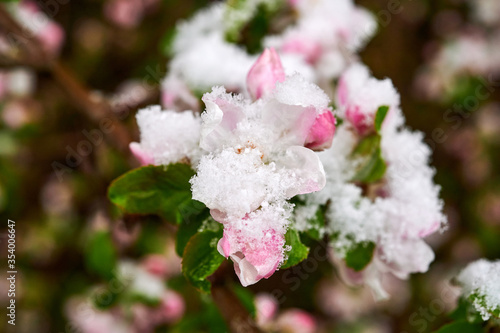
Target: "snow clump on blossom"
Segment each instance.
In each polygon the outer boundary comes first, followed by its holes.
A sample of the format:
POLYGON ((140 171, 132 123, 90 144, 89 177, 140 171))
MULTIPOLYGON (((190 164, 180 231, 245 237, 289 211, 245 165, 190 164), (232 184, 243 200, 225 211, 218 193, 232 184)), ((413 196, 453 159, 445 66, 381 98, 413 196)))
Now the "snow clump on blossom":
POLYGON ((298 74, 286 77, 279 58, 274 50, 267 49, 261 56, 250 71, 247 78, 249 92, 258 99, 252 101, 240 95, 229 94, 223 87, 217 87, 202 97, 207 109, 202 115, 200 146, 207 154, 202 157, 197 169, 197 175, 191 179, 193 198, 204 203, 211 209, 212 217, 224 225, 224 236, 219 243, 219 250, 223 255, 232 259, 241 282, 245 286, 270 276, 285 259, 284 239, 292 206, 285 201, 297 195, 321 190, 325 183, 325 174, 318 156, 311 150, 307 148, 308 144, 327 148, 331 143, 335 126, 333 116, 330 123, 324 120, 324 114, 332 112, 328 105, 329 99, 325 93, 315 85, 308 82, 298 74), (329 132, 329 135, 318 135, 311 132, 329 132), (327 142, 316 142, 320 137, 327 142), (312 137, 314 142, 308 142, 312 137))
POLYGON ((423 142, 423 134, 399 127, 404 121, 399 105, 399 97, 389 80, 377 80, 368 76, 368 71, 360 65, 354 65, 340 78, 339 99, 339 114, 345 117, 344 122, 338 129, 331 148, 319 154, 326 172, 326 186, 322 191, 303 196, 306 205, 298 208, 295 215, 296 227, 302 230, 310 229, 310 223, 320 206, 326 207, 325 213, 328 223, 321 231, 333 235, 332 240, 336 261, 341 267, 346 265, 341 261, 350 250, 361 244, 373 243, 375 247, 373 257, 369 265, 360 272, 344 267, 344 275, 354 284, 365 283, 371 286, 377 298, 385 298, 389 295, 380 287, 383 274, 388 272, 402 279, 406 279, 410 273, 425 272, 434 258, 433 250, 422 240, 445 225, 446 219, 442 212, 443 204, 439 197, 439 187, 433 183, 434 170, 429 165, 431 151, 423 142), (362 188, 354 178, 362 162, 352 154, 360 142, 376 138, 374 120, 376 112, 380 106, 388 106, 389 110, 380 132, 380 154, 386 165, 384 177, 376 182, 368 182, 362 188))
MULTIPOLYGON (((288 75, 298 72, 308 81, 320 83, 325 90, 328 86, 325 82, 338 77, 343 69, 355 58, 353 52, 357 52, 374 33, 376 29, 376 23, 373 17, 365 10, 354 5, 352 0, 322 1, 304 1, 285 4, 294 8, 298 18, 291 18, 293 23, 280 34, 265 38, 262 43, 264 47, 277 49, 288 75)), ((218 85, 224 85, 228 90, 245 93, 245 75, 258 57, 249 53, 243 46, 228 41, 227 34, 246 21, 254 15, 258 6, 263 3, 272 8, 279 7, 280 2, 246 1, 243 7, 235 10, 227 4, 216 3, 199 12, 192 18, 179 24, 170 50, 173 57, 166 80, 179 80, 185 82, 189 88, 195 91, 204 91, 218 85)))
POLYGON ((460 272, 456 279, 458 283, 462 288, 462 295, 469 300, 480 314, 484 320, 487 320, 493 315, 497 317, 500 316, 500 261, 490 261, 482 259, 470 264, 460 272))
POLYGON ((354 53, 360 50, 364 45, 374 34, 376 30, 376 23, 373 16, 366 10, 357 6, 350 0, 340 0, 336 1, 324 0, 300 0, 293 1, 292 5, 297 12, 298 18, 297 22, 286 29, 282 34, 268 37, 264 43, 267 47, 275 47, 283 54, 295 54, 314 67, 317 75, 321 79, 330 80, 338 77, 348 64, 355 58, 354 53))
POLYGON ((151 106, 139 111, 136 116, 137 121, 140 131, 140 143, 134 142, 130 144, 130 148, 135 157, 144 165, 152 164, 157 165, 166 165, 186 160, 194 164, 198 161, 200 153, 198 145, 200 136, 200 131, 201 121, 199 116, 190 111, 177 112, 170 110, 161 110, 161 106, 151 106))

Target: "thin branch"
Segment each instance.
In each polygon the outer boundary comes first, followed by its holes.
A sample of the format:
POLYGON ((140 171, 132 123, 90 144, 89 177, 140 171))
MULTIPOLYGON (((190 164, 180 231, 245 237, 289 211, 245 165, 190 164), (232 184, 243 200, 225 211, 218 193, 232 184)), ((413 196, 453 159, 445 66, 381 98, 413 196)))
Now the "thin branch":
POLYGON ((227 286, 227 280, 231 275, 229 272, 230 267, 225 261, 214 274, 209 278, 212 284, 211 290, 212 298, 219 309, 223 317, 231 332, 236 333, 260 333, 262 332, 257 326, 255 322, 247 310, 246 310, 237 297, 227 286))
POLYGON ((18 41, 17 45, 19 49, 11 63, 20 64, 32 67, 36 69, 45 69, 49 71, 68 97, 71 102, 91 120, 98 124, 106 118, 110 123, 109 126, 113 130, 106 135, 107 139, 122 151, 126 151, 131 140, 129 132, 125 126, 121 123, 111 106, 105 99, 94 97, 90 91, 83 83, 78 80, 74 74, 59 61, 48 56, 43 47, 35 36, 29 33, 15 20, 11 16, 4 6, 0 6, 0 25, 7 34, 8 39, 18 41))

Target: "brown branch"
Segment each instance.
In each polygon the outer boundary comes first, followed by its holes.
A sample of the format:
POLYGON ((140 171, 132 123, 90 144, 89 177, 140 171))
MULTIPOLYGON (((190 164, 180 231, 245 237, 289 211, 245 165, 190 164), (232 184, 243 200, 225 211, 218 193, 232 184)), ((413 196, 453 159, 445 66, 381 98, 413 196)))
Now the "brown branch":
POLYGON ((251 316, 241 303, 235 294, 227 287, 227 280, 230 275, 231 277, 230 271, 231 267, 226 260, 213 275, 208 279, 212 282, 211 292, 212 298, 219 309, 223 317, 231 332, 236 333, 260 333, 262 332, 257 326, 255 322, 251 316))
POLYGON ((2 6, 0 6, 0 25, 7 34, 8 38, 18 41, 19 50, 15 53, 11 63, 20 64, 32 67, 36 69, 45 69, 49 71, 66 94, 69 100, 92 121, 99 124, 106 119, 108 123, 107 126, 111 129, 110 133, 106 133, 106 139, 122 151, 127 151, 128 145, 131 141, 129 132, 119 119, 109 103, 105 99, 94 97, 90 91, 83 83, 78 80, 74 74, 59 61, 54 59, 47 54, 37 38, 23 28, 17 21, 13 19, 8 11, 2 6))

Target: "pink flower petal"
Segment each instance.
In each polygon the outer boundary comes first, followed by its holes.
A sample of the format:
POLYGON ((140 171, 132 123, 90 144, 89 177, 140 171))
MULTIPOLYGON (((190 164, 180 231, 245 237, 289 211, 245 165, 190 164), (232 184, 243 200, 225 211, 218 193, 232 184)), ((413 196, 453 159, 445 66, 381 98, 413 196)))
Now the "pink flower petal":
POLYGON ((132 142, 131 144, 130 142, 129 148, 134 156, 137 158, 142 166, 150 165, 154 165, 154 160, 153 156, 146 152, 142 149, 140 144, 136 142, 132 142))
POLYGON ((306 137, 305 147, 312 149, 317 151, 327 149, 331 147, 334 134, 336 129, 335 124, 336 120, 331 111, 327 109, 321 114, 317 116, 315 121, 309 132, 307 139, 306 137))
POLYGON ((272 48, 270 49, 266 49, 257 60, 250 70, 247 76, 247 88, 250 94, 254 99, 258 99, 270 93, 274 89, 276 82, 283 82, 285 79, 285 73, 280 59, 275 50, 272 48))
POLYGON ((237 125, 245 116, 240 105, 232 100, 232 96, 226 92, 222 87, 217 87, 210 93, 205 94, 202 99, 206 106, 206 109, 202 116, 203 125, 201 130, 200 147, 207 151, 213 151, 223 146, 226 142, 231 141, 234 136, 233 132, 237 125))
POLYGON ((252 238, 238 230, 230 227, 225 227, 223 239, 219 240, 218 247, 219 253, 226 257, 230 257, 234 264, 235 271, 242 285, 246 287, 257 282, 261 279, 270 277, 276 270, 283 259, 284 236, 279 234, 274 230, 267 230, 262 232, 259 238, 252 238))

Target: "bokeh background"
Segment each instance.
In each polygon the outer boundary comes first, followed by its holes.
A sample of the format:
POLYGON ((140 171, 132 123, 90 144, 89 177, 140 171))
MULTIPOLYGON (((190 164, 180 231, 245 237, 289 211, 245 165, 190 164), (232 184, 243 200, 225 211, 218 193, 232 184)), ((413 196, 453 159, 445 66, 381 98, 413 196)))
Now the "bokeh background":
MULTIPOLYGON (((2 310, 7 303, 7 219, 16 221, 17 313, 15 331, 2 320, 5 329, 14 332, 78 332, 72 325, 72 302, 97 286, 105 285, 114 278, 109 273, 123 257, 140 262, 150 254, 159 254, 177 266, 171 247, 175 230, 157 218, 123 219, 107 199, 106 190, 111 181, 137 165, 125 144, 138 138, 134 115, 139 107, 160 102, 160 82, 166 73, 168 58, 166 50, 177 20, 188 17, 209 1, 181 0, 145 1, 137 8, 130 1, 110 0, 38 1, 46 6, 41 9, 62 29, 48 31, 50 51, 59 62, 55 69, 45 66, 50 62, 28 49, 25 56, 13 55, 3 43, 13 30, 4 16, 0 20, 0 97, 0 259, 0 301, 2 310), (102 126, 103 100, 108 100, 120 110, 112 120, 118 129, 87 148, 90 154, 80 159, 71 159, 75 167, 63 168, 69 155, 102 126)), ((481 14, 471 0, 401 0, 397 11, 391 11, 394 1, 363 0, 355 2, 373 11, 379 21, 379 31, 360 56, 377 78, 390 77, 401 94, 402 106, 409 127, 424 132, 433 152, 433 165, 437 169, 435 180, 441 187, 450 229, 429 240, 436 253, 436 259, 426 274, 415 274, 407 281, 389 281, 392 299, 381 303, 374 302, 368 289, 353 290, 341 283, 332 263, 315 260, 316 267, 307 272, 287 273, 283 270, 249 288, 251 293, 280 291, 281 308, 300 308, 313 315, 323 330, 331 332, 430 332, 450 319, 445 315, 456 306, 456 291, 448 282, 459 269, 478 258, 500 259, 500 22, 483 18, 496 7, 481 14)), ((185 304, 184 318, 159 324, 156 331, 221 332, 228 330, 209 296, 198 294, 174 268, 169 274, 168 287, 180 294, 185 304)))

